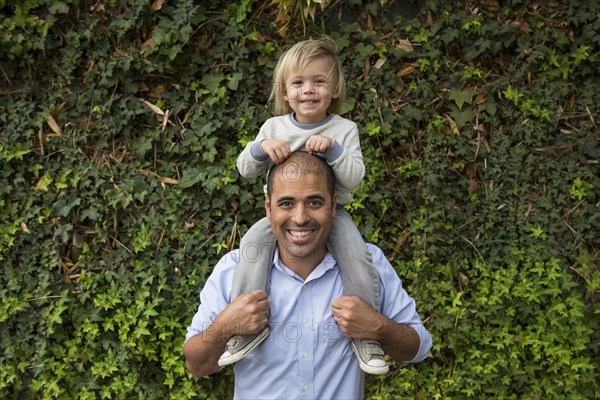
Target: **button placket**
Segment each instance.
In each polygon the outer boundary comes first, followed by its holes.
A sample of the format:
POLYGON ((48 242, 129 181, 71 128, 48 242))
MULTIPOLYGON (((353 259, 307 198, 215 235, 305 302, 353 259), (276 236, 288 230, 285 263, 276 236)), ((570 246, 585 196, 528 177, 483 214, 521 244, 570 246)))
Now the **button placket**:
POLYGON ((314 389, 314 375, 313 352, 313 330, 311 330, 311 322, 314 319, 312 313, 313 307, 310 286, 309 284, 303 284, 301 292, 298 301, 299 316, 301 320, 302 335, 298 343, 298 354, 300 366, 299 371, 299 381, 302 385, 303 397, 308 398, 312 398, 314 389))

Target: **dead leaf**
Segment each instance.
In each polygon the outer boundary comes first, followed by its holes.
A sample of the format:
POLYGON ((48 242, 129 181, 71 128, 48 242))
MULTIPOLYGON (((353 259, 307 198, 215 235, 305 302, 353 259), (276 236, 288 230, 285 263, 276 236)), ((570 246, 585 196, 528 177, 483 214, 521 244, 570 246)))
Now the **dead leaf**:
POLYGON ((53 115, 48 114, 47 121, 48 124, 57 137, 62 135, 62 131, 60 127, 56 121, 52 116, 53 115))
POLYGON ((409 40, 401 39, 396 46, 397 48, 406 52, 413 52, 414 50, 414 48, 412 44, 409 40))
POLYGON ((467 163, 465 166, 465 173, 469 179, 475 179, 475 178, 477 175, 477 171, 478 169, 477 164, 473 163, 467 163))
POLYGON ((462 286, 468 286, 470 281, 470 280, 468 277, 468 276, 461 272, 459 272, 459 282, 460 282, 462 286))
POLYGON ((149 107, 153 112, 159 115, 164 116, 164 112, 158 107, 151 103, 143 99, 140 99, 143 103, 149 107))
POLYGON ((162 131, 164 132, 166 128, 166 126, 169 120, 170 110, 166 110, 164 117, 163 115, 163 120, 161 126, 162 131))
POLYGON ((23 220, 22 222, 21 220, 20 227, 23 232, 28 234, 31 233, 26 224, 23 220))
POLYGON ((404 66, 396 73, 396 77, 402 77, 411 74, 417 67, 417 65, 415 64, 409 64, 404 66))
POLYGON ((482 94, 478 94, 475 99, 474 102, 474 104, 478 105, 482 104, 486 101, 486 97, 482 94))
POLYGON ((478 181, 473 179, 469 179, 468 182, 468 192, 471 193, 475 192, 478 188, 479 187, 479 183, 478 181))
POLYGON ((473 125, 473 129, 476 131, 483 132, 485 132, 485 127, 483 123, 481 123, 473 125))
POLYGON ((154 47, 155 43, 153 39, 154 38, 149 38, 140 45, 141 51, 140 49, 141 54, 143 54, 146 47, 151 46, 149 47, 154 47))
POLYGON ((451 130, 453 134, 458 135, 460 134, 460 131, 456 123, 452 118, 447 115, 445 115, 447 120, 448 120, 451 130))
POLYGON ((38 181, 35 186, 36 191, 37 190, 48 191, 48 187, 52 182, 52 178, 49 173, 50 172, 46 172, 38 181))
POLYGON ((398 237, 397 241, 394 248, 394 253, 398 253, 403 247, 409 239, 410 233, 407 229, 406 229, 402 231, 398 237))
POLYGON ((158 85, 154 85, 149 88, 150 90, 149 96, 152 98, 156 99, 160 99, 161 97, 162 92, 166 91, 166 86, 163 84, 156 84, 158 85))
POLYGON ((385 63, 387 60, 385 58, 381 58, 375 63, 374 67, 377 69, 380 69, 385 63))
POLYGON ((161 9, 165 1, 166 0, 155 0, 150 7, 150 10, 153 11, 157 11, 161 9))
POLYGON ((545 152, 554 151, 562 153, 567 153, 572 152, 574 146, 570 145, 566 145, 564 146, 547 146, 541 147, 534 149, 538 152, 545 152))
POLYGON ((158 176, 158 180, 163 183, 168 184, 178 184, 178 180, 172 178, 166 177, 158 176))

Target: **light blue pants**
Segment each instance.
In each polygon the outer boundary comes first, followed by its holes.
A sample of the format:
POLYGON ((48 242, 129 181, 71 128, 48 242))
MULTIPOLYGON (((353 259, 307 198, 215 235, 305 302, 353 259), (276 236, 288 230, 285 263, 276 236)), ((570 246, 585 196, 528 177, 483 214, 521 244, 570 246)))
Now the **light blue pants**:
MULTIPOLYGON (((372 262, 371 255, 360 233, 354 224, 352 218, 342 207, 338 205, 327 244, 328 250, 335 258, 342 277, 345 295, 357 295, 378 312, 380 311, 380 282, 378 273, 372 262)), ((244 293, 249 293, 256 290, 264 290, 268 292, 268 286, 274 253, 277 245, 271 229, 270 220, 265 217, 253 225, 242 238, 240 244, 240 256, 234 272, 232 292, 232 299, 244 293)))

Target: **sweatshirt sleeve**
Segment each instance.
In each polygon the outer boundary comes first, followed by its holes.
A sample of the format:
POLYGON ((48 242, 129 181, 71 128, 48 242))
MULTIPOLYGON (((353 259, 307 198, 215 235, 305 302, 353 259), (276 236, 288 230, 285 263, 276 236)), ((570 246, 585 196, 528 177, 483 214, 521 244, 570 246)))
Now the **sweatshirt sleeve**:
POLYGON ((269 119, 263 125, 254 141, 248 143, 237 159, 237 167, 240 174, 246 178, 253 178, 261 175, 265 172, 268 165, 269 157, 260 148, 260 142, 266 138, 266 132, 268 131, 269 119))
POLYGON ((336 184, 350 190, 356 189, 364 177, 365 173, 365 168, 359 138, 357 125, 353 122, 351 122, 345 135, 344 135, 341 143, 336 140, 332 146, 324 155, 329 165, 332 167, 336 177, 336 184))

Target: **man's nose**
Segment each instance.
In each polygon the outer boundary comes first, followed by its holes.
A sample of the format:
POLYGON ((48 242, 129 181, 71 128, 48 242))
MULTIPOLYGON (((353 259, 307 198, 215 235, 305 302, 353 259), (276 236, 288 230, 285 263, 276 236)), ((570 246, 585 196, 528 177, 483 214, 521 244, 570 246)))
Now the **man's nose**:
POLYGON ((309 219, 306 207, 303 206, 305 205, 297 205, 294 209, 293 211, 292 220, 295 224, 300 226, 305 224, 309 219))

